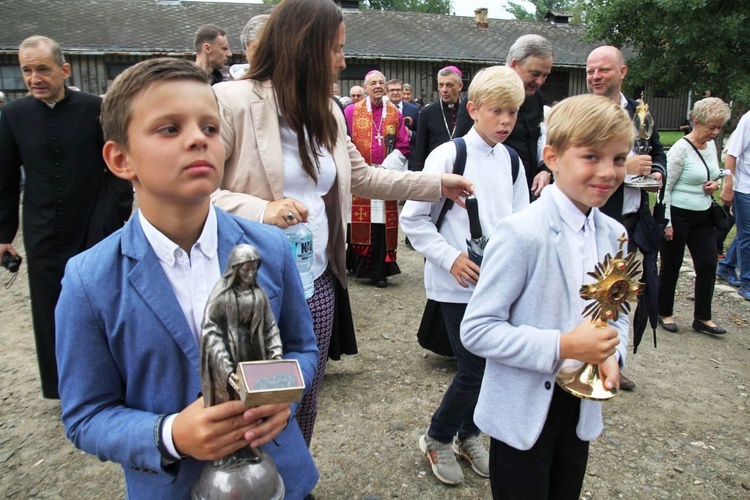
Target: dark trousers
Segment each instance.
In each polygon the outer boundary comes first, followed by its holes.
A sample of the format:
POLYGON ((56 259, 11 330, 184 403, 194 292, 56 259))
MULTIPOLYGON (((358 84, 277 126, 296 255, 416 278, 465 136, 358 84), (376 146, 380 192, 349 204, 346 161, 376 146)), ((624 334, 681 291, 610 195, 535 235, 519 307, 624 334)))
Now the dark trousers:
POLYGON ((628 239, 626 248, 628 253, 633 252, 638 250, 634 238, 634 232, 638 219, 637 213, 631 213, 623 216, 621 221, 627 232, 627 237, 628 239))
POLYGON ((58 390, 58 377, 55 350, 55 308, 61 292, 61 281, 63 277, 65 264, 67 260, 57 257, 50 258, 27 255, 27 265, 33 325, 43 397, 50 399, 59 399, 58 390))
POLYGON ((695 286, 694 319, 707 321, 712 318, 711 307, 718 259, 715 234, 709 211, 693 211, 671 206, 671 219, 674 237, 671 241, 663 241, 661 247, 660 291, 659 296, 659 315, 672 317, 674 308, 674 297, 680 268, 682 264, 686 245, 690 251, 696 275, 695 286))
POLYGON ((428 435, 439 442, 446 443, 450 442, 457 433, 459 439, 477 435, 481 432, 473 421, 474 410, 476 406, 484 372, 485 363, 484 359, 471 353, 465 349, 460 339, 460 325, 466 309, 466 304, 440 302, 440 308, 457 364, 457 372, 451 384, 444 395, 438 410, 433 415, 428 435))
POLYGON ((546 421, 540 436, 532 448, 526 451, 521 451, 493 438, 490 445, 489 457, 491 490, 494 499, 511 500, 540 500, 544 499, 575 500, 579 498, 587 465, 589 442, 580 440, 576 434, 576 428, 579 418, 581 400, 567 393, 556 385, 546 421))

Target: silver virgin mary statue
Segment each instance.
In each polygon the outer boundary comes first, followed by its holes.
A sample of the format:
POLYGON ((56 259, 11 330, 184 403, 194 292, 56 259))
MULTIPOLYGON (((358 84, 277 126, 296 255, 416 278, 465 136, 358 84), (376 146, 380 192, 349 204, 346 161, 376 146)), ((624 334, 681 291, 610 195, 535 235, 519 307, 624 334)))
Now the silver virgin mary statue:
MULTIPOLYGON (((215 286, 207 303, 203 319, 200 368, 202 389, 205 405, 210 406, 240 398, 235 388, 240 383, 236 374, 239 362, 278 359, 282 359, 282 346, 278 328, 266 294, 257 283, 257 273, 261 263, 260 255, 252 245, 242 244, 233 248, 228 259, 227 269, 215 286)), ((285 488, 272 458, 261 449, 248 446, 206 465, 192 490, 192 499, 197 500, 220 500, 234 498, 251 498, 260 500, 283 499, 285 488)))

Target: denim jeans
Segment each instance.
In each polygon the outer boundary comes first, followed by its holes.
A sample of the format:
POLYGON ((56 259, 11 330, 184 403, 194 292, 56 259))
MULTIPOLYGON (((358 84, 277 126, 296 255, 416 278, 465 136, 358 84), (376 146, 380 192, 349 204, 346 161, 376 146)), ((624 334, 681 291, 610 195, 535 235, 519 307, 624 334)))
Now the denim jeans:
POLYGON ((443 443, 451 442, 456 433, 459 439, 477 435, 481 433, 473 420, 473 415, 477 402, 485 367, 485 360, 471 353, 465 349, 460 339, 460 325, 466 309, 467 304, 461 304, 440 302, 440 308, 457 364, 457 372, 451 384, 444 395, 438 410, 434 413, 428 433, 431 438, 443 443))
POLYGON ((734 195, 733 208, 736 227, 736 236, 726 253, 724 258, 719 264, 723 270, 728 270, 733 271, 739 268, 740 272, 741 285, 743 289, 750 290, 750 194, 735 192, 734 195))

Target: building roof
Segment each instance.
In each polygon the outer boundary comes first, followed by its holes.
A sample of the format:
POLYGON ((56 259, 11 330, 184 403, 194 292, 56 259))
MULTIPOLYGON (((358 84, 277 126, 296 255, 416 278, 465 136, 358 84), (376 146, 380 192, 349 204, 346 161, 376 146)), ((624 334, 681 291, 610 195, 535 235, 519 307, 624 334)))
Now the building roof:
MULTIPOLYGON (((270 12, 274 6, 261 4, 215 3, 208 1, 107 0, 36 0, 29 2, 14 0, 0 0, 3 27, 0 31, 0 53, 15 52, 22 39, 32 35, 46 35, 58 41, 66 53, 93 54, 111 53, 142 54, 193 54, 193 35, 199 25, 208 23, 217 25, 228 31, 231 51, 242 52, 239 36, 246 22, 254 15, 270 12)), ((586 55, 597 45, 581 41, 585 31, 582 26, 557 26, 544 22, 489 19, 488 30, 475 28, 474 18, 425 13, 367 10, 358 11, 345 9, 344 16, 347 29, 346 58, 374 58, 488 63, 503 62, 513 41, 523 34, 539 34, 552 42, 555 48, 555 66, 585 67, 586 55)))

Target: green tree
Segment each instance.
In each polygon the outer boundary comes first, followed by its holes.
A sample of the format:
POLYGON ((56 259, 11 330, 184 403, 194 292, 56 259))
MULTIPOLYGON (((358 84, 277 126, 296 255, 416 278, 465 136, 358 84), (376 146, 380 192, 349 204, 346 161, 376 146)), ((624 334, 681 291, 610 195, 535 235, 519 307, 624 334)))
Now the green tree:
POLYGON ((363 6, 370 9, 381 10, 410 11, 427 13, 448 14, 452 14, 452 4, 451 0, 370 0, 363 2, 363 6))
POLYGON ((530 0, 526 3, 534 4, 535 9, 534 12, 529 11, 522 3, 510 0, 503 7, 506 11, 514 16, 516 20, 542 21, 549 10, 560 11, 568 11, 574 14, 575 20, 576 7, 579 2, 575 0, 530 0))
POLYGON ((594 41, 601 41, 633 51, 633 57, 628 59, 630 82, 651 80, 660 88, 675 91, 693 90, 699 96, 705 91, 711 90, 712 94, 745 106, 750 104, 750 53, 746 45, 750 37, 750 11, 746 0, 586 0, 587 39, 594 41))

